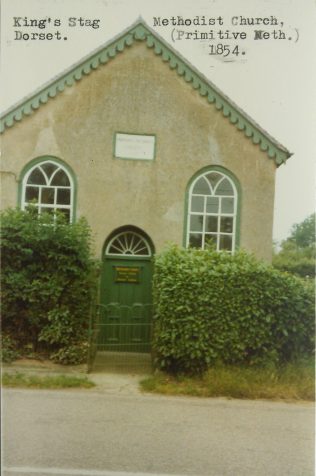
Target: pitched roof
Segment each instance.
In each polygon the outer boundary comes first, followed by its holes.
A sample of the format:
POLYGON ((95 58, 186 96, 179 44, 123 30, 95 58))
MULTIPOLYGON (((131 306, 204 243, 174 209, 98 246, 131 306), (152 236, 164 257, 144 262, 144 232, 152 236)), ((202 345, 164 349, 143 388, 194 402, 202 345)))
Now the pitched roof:
POLYGON ((136 42, 145 41, 148 48, 152 48, 155 54, 160 57, 164 62, 168 62, 170 67, 210 103, 213 103, 217 110, 221 110, 223 115, 239 130, 244 132, 245 136, 254 143, 279 165, 286 161, 292 154, 263 129, 210 81, 176 51, 140 18, 128 28, 108 42, 54 78, 30 95, 26 97, 6 111, 0 117, 0 133, 20 122, 24 117, 33 114, 37 109, 63 91, 66 87, 70 87, 84 76, 89 74, 115 57, 136 42))

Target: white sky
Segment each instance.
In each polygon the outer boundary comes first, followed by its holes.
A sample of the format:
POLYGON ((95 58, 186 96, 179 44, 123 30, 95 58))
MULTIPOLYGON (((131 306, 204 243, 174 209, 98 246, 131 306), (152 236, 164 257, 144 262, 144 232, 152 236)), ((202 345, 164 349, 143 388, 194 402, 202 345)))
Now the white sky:
MULTIPOLYGON (((288 236, 291 226, 301 221, 314 211, 315 185, 316 77, 316 4, 314 0, 63 0, 2 0, 1 15, 1 111, 6 109, 96 48, 118 34, 136 20, 139 15, 154 29, 267 131, 295 155, 277 170, 274 228, 274 239, 280 240, 288 236), (214 17, 223 16, 224 26, 198 27, 185 27, 186 31, 218 29, 247 32, 247 39, 238 42, 245 53, 233 61, 223 61, 222 56, 209 56, 209 42, 196 40, 171 41, 172 30, 185 28, 172 26, 154 27, 153 17, 168 18, 179 15, 189 19, 198 16, 214 17), (256 17, 276 17, 284 23, 284 33, 293 40, 253 40, 253 27, 233 27, 230 20, 233 16, 256 17), (37 29, 29 27, 14 27, 13 17, 36 19, 51 17, 63 21, 60 28, 37 29), (14 40, 16 29, 28 33, 32 31, 45 33, 58 31, 69 40, 35 41, 14 40), (100 28, 82 27, 68 27, 68 17, 91 19, 100 19, 100 28)), ((261 28, 271 31, 270 26, 261 28)), ((224 42, 232 44, 236 41, 224 42)))

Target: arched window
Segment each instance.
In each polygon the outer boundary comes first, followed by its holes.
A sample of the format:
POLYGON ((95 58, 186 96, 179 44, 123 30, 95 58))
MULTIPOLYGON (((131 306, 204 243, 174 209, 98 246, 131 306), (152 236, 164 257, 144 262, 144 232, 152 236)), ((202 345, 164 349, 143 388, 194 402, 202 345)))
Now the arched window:
POLYGON ((54 214, 57 210, 65 215, 67 221, 72 222, 73 218, 74 188, 74 183, 72 177, 65 167, 53 159, 48 159, 37 163, 27 170, 24 174, 22 184, 21 207, 24 210, 31 202, 37 209, 39 214, 46 212, 54 214))
POLYGON ((195 178, 190 185, 189 192, 186 245, 189 246, 205 249, 208 244, 213 244, 217 251, 224 250, 231 252, 235 251, 236 243, 236 236, 238 197, 237 187, 231 177, 221 170, 216 168, 202 173, 195 178))
POLYGON ((126 230, 114 235, 109 242, 106 248, 106 252, 105 252, 107 256, 114 256, 139 257, 150 257, 152 254, 151 248, 145 237, 138 233, 132 230, 126 230))

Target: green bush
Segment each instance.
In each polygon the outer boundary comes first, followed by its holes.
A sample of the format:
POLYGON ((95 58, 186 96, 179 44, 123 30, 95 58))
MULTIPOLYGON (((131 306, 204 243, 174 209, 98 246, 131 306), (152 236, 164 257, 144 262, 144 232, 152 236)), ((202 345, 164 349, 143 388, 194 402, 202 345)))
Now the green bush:
POLYGON ((17 344, 13 338, 6 334, 2 334, 1 339, 1 361, 5 363, 10 363, 15 360, 19 357, 19 353, 17 349, 17 344))
POLYGON ((66 346, 60 349, 56 352, 51 355, 51 360, 57 363, 63 364, 74 365, 82 363, 87 362, 88 352, 89 345, 88 342, 82 342, 77 344, 66 346))
POLYGON ((156 257, 154 280, 154 302, 155 306, 153 347, 157 367, 170 372, 183 372, 192 373, 201 372, 216 363, 259 365, 286 362, 313 351, 314 301, 312 288, 305 285, 301 279, 280 272, 265 263, 257 261, 242 251, 232 256, 227 253, 220 253, 210 250, 183 249, 173 246, 156 257))
POLYGON ((275 254, 273 257, 273 266, 277 269, 281 271, 285 271, 296 275, 300 277, 307 278, 315 278, 315 247, 298 248, 294 242, 289 241, 282 243, 282 248, 279 253, 275 254))
POLYGON ((293 226, 290 236, 285 240, 281 242, 281 248, 279 252, 274 254, 273 259, 273 264, 278 270, 289 272, 298 276, 306 278, 315 278, 315 260, 316 256, 315 237, 315 220, 316 214, 314 213, 302 222, 293 226))
POLYGON ((53 217, 47 214, 37 215, 35 210, 31 207, 25 211, 9 209, 2 214, 1 238, 2 260, 1 284, 2 290, 2 330, 15 337, 18 347, 23 348, 31 343, 34 351, 44 350, 55 355, 62 349, 79 345, 87 340, 90 304, 95 291, 96 277, 96 267, 90 252, 90 231, 86 222, 82 219, 75 224, 68 224, 62 216, 53 217))

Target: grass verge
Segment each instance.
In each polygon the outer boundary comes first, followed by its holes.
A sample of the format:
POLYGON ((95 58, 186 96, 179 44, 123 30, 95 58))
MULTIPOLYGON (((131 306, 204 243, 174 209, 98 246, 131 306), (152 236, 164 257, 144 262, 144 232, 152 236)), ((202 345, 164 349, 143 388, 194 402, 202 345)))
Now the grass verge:
POLYGON ((96 385, 86 377, 80 377, 64 375, 48 376, 26 375, 22 373, 8 374, 10 373, 4 373, 2 376, 2 386, 7 387, 33 388, 42 389, 53 389, 76 388, 90 388, 96 385))
POLYGON ((144 391, 158 393, 167 395, 209 397, 223 397, 245 399, 264 399, 306 401, 313 401, 315 396, 315 386, 314 361, 302 364, 289 364, 280 368, 260 368, 229 366, 217 366, 210 369, 201 377, 170 376, 162 373, 158 373, 141 381, 141 387, 144 391))

